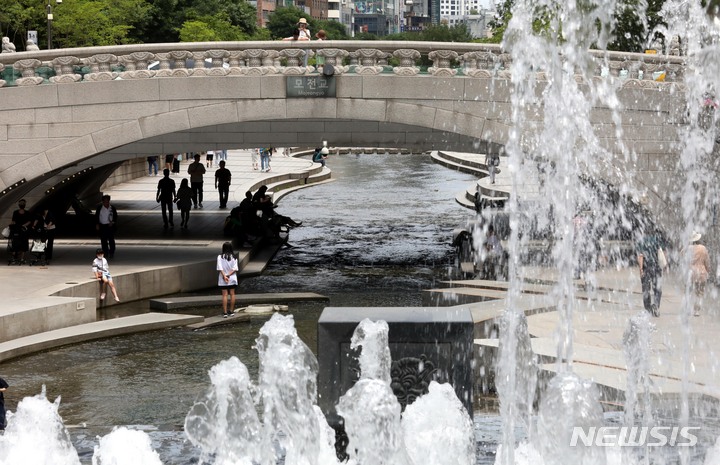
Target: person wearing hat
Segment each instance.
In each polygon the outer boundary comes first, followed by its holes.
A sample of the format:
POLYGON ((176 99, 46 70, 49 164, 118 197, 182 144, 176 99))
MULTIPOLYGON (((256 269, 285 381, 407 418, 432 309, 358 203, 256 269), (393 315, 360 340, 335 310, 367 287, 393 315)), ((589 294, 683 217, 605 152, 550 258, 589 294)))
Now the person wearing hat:
MULTIPOLYGON (((300 18, 297 25, 299 32, 298 40, 303 41, 310 41, 312 37, 309 28, 306 18, 300 18)), ((303 66, 306 67, 308 66, 308 61, 310 50, 306 48, 304 57, 303 66)))
POLYGON ((691 278, 691 287, 695 296, 694 303, 694 316, 700 316, 700 312, 704 297, 705 289, 709 274, 710 266, 710 260, 707 248, 699 242, 702 236, 700 233, 694 232, 691 238, 690 254, 691 260, 690 266, 691 278))
POLYGON ((106 296, 106 290, 108 286, 110 289, 116 302, 120 301, 110 273, 108 263, 104 256, 104 252, 102 248, 98 248, 96 251, 96 257, 93 261, 92 266, 92 271, 101 288, 100 301, 104 300, 106 296))
POLYGON ((311 34, 306 18, 300 18, 297 24, 299 31, 299 35, 298 40, 302 40, 309 41, 311 40, 311 34))

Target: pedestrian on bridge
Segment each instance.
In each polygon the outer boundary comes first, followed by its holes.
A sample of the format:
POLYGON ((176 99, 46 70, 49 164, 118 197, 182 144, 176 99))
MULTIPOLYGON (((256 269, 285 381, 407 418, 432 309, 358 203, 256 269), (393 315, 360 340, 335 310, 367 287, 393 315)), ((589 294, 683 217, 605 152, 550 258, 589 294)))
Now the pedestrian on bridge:
POLYGON ((193 195, 193 205, 196 210, 198 207, 203 208, 203 177, 206 172, 205 168, 201 162, 201 154, 194 154, 194 162, 188 166, 188 174, 190 174, 190 184, 193 195))

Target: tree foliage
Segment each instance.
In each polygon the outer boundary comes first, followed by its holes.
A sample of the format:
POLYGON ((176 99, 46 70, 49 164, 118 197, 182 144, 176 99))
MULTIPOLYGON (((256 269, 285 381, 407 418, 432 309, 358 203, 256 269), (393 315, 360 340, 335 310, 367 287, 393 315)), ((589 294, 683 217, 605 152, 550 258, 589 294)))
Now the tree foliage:
MULTIPOLYGON (((608 45, 608 49, 619 51, 642 52, 653 39, 654 28, 663 23, 659 13, 666 0, 619 0, 613 19, 614 23, 611 30, 612 38, 608 45), (647 8, 643 11, 642 4, 646 4, 647 8)), ((498 43, 502 41, 511 18, 515 0, 504 0, 497 5, 495 18, 489 24, 493 32, 491 38, 478 40, 481 42, 498 43)), ((542 35, 547 33, 550 22, 550 17, 553 13, 546 8, 537 10, 533 26, 534 33, 542 35)), ((580 4, 580 7, 594 8, 595 4, 591 2, 580 4)), ((562 39, 562 31, 556 31, 558 36, 562 39)), ((598 24, 597 27, 606 26, 598 24)))
POLYGON ((410 31, 389 35, 381 39, 385 40, 416 41, 451 42, 471 42, 473 38, 466 25, 461 23, 453 26, 449 26, 445 24, 433 25, 420 31, 410 31))
POLYGON ((280 39, 292 36, 295 29, 300 18, 306 18, 308 23, 308 27, 313 34, 318 30, 315 26, 315 20, 302 10, 294 6, 286 6, 284 7, 279 7, 270 15, 266 26, 270 33, 272 39, 280 39))
MULTIPOLYGON (((189 40, 244 40, 251 38, 267 38, 267 33, 258 32, 256 9, 245 0, 64 0, 60 5, 54 0, 49 0, 55 18, 52 22, 53 48, 139 43, 176 42, 182 39, 189 40)), ((0 33, 11 38, 19 51, 24 50, 27 31, 32 30, 38 31, 40 47, 47 43, 47 31, 46 7, 48 0, 0 0, 0 33)))

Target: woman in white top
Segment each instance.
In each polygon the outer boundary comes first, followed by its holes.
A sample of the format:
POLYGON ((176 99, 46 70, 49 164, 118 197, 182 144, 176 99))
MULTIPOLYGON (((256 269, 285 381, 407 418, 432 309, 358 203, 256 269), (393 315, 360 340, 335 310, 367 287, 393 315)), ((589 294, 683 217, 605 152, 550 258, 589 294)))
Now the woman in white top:
MULTIPOLYGON (((299 35, 297 40, 302 41, 310 41, 312 37, 309 28, 306 18, 300 18, 298 24, 299 35)), ((308 61, 310 49, 306 49, 304 59, 304 66, 307 67, 308 65, 308 61)))
POLYGON ((238 268, 238 262, 234 255, 234 251, 230 242, 225 242, 222 247, 222 253, 217 257, 218 285, 222 293, 223 318, 234 315, 235 301, 235 289, 238 284, 237 276, 238 268), (227 302, 228 292, 231 297, 231 303, 230 308, 228 311, 227 302))

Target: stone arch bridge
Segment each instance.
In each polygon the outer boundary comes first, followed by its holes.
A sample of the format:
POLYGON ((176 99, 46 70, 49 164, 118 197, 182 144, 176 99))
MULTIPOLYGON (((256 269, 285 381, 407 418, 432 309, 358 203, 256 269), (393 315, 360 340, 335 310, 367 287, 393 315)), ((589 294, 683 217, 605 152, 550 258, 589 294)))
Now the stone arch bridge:
MULTIPOLYGON (((20 197, 26 197, 30 206, 40 205, 53 196, 92 198, 109 175, 125 160, 167 153, 254 147, 266 145, 312 147, 327 139, 330 146, 394 147, 422 150, 440 149, 475 152, 498 151, 510 136, 511 58, 494 45, 453 43, 328 41, 320 43, 259 42, 150 44, 0 54, 0 215, 6 219, 20 197), (315 90, 320 76, 314 67, 302 66, 305 53, 321 56, 335 68, 327 89, 315 90), (302 98, 302 92, 325 93, 302 98)), ((668 210, 661 187, 672 177, 676 158, 676 144, 683 111, 683 61, 677 57, 597 52, 597 79, 618 79, 622 114, 624 145, 637 153, 637 162, 624 167, 641 189, 654 187, 658 209, 668 210), (666 75, 663 83, 652 79, 660 71, 666 75)), ((594 108, 591 119, 600 142, 611 152, 617 152, 618 143, 609 108, 594 108)))

